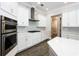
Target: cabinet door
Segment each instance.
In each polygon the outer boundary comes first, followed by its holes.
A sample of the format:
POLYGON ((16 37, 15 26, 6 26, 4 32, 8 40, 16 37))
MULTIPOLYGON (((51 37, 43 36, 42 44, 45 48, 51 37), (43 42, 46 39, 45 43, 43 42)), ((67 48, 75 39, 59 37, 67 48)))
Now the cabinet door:
POLYGON ((42 41, 47 39, 47 38, 46 34, 47 35, 46 31, 42 31, 42 35, 41 33, 42 37, 42 41))
POLYGON ((27 48, 28 48, 34 45, 32 45, 32 40, 34 43, 33 39, 33 35, 31 33, 27 33, 27 42, 26 44, 27 48))
POLYGON ((10 6, 11 6, 11 12, 13 15, 17 17, 17 10, 18 12, 17 8, 18 6, 17 7, 18 4, 16 2, 12 2, 10 6))
POLYGON ((1 2, 1 8, 6 11, 10 13, 11 3, 9 2, 1 2))
POLYGON ((44 15, 40 14, 38 16, 39 21, 40 19, 39 23, 39 27, 46 27, 46 17, 44 15))
POLYGON ((17 13, 16 9, 17 11, 17 3, 15 2, 1 2, 1 6, 0 4, 2 10, 4 10, 4 11, 9 13, 15 16, 16 16, 16 11, 17 13))
POLYGON ((37 32, 36 34, 35 32, 35 40, 36 42, 35 41, 36 44, 41 42, 42 41, 41 36, 41 32, 37 32))
POLYGON ((62 16, 62 25, 63 27, 67 27, 68 25, 68 19, 69 21, 68 17, 68 13, 66 12, 64 12, 62 16))
POLYGON ((21 33, 18 33, 18 49, 19 51, 25 49, 26 47, 26 41, 25 34, 21 33))
POLYGON ((76 27, 77 25, 77 14, 76 10, 75 10, 68 12, 68 19, 69 25, 68 26, 72 27, 76 27))
POLYGON ((34 45, 42 41, 41 38, 41 33, 39 32, 37 33, 28 33, 27 38, 29 41, 29 47, 34 45))
POLYGON ((18 26, 28 26, 28 18, 29 20, 28 16, 29 18, 29 12, 28 8, 27 8, 24 6, 19 5, 18 8, 18 26))
POLYGON ((77 18, 78 28, 79 26, 79 8, 77 11, 77 18))

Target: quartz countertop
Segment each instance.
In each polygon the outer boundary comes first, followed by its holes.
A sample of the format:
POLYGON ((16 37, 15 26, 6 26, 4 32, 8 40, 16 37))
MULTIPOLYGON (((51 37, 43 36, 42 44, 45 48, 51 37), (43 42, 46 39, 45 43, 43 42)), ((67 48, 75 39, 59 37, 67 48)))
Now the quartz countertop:
POLYGON ((58 56, 79 56, 79 40, 72 39, 68 39, 60 37, 55 37, 55 38, 50 40, 50 41, 47 42, 48 44, 54 51, 58 56))

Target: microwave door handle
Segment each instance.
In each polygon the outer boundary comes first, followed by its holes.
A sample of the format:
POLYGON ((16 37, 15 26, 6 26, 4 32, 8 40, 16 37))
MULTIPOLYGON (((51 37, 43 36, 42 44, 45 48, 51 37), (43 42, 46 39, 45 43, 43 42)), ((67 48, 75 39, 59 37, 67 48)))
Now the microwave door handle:
POLYGON ((16 34, 17 34, 15 31, 14 33, 10 33, 5 35, 6 37, 9 36, 16 34))
POLYGON ((5 21, 2 21, 2 33, 5 33, 5 21))

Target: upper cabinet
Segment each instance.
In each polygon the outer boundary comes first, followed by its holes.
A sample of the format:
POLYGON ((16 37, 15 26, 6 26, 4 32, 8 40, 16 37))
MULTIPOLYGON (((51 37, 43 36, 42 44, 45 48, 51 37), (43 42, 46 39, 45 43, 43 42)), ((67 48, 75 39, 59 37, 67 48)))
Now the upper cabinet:
POLYGON ((0 8, 6 12, 12 14, 12 15, 16 16, 17 12, 17 3, 15 2, 0 2, 0 8))
POLYGON ((65 11, 62 15, 62 26, 67 27, 68 25, 68 13, 66 12, 65 11))
POLYGON ((26 6, 20 5, 18 3, 18 17, 17 15, 18 19, 18 26, 28 26, 29 24, 28 20, 29 22, 29 16, 30 12, 29 8, 25 7, 26 6))
POLYGON ((67 26, 73 27, 77 27, 78 25, 77 19, 78 21, 77 16, 77 11, 75 10, 68 12, 68 19, 69 25, 67 26))
POLYGON ((77 10, 77 20, 79 26, 79 10, 77 10))
POLYGON ((62 16, 62 26, 65 27, 79 27, 79 10, 74 10, 72 11, 64 12, 62 16))
POLYGON ((37 16, 40 21, 39 22, 38 27, 46 27, 46 16, 42 14, 38 14, 37 16))

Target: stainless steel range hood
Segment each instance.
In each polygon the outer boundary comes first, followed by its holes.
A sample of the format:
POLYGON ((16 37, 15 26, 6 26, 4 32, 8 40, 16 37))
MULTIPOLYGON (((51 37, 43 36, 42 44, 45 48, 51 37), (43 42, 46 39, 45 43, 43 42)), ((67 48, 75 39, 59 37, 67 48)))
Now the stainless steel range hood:
POLYGON ((38 21, 40 20, 36 20, 35 17, 35 8, 32 7, 31 10, 31 19, 28 20, 33 21, 38 21))

